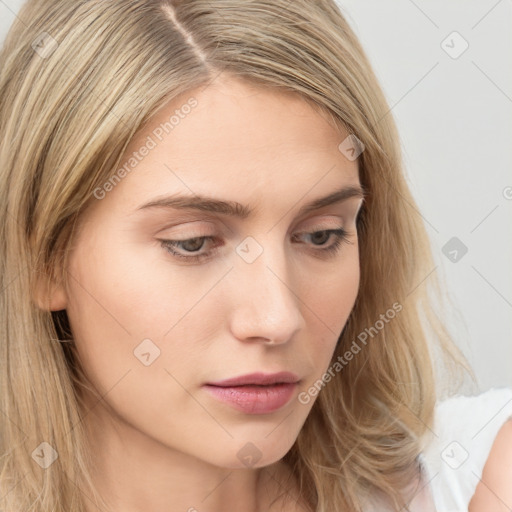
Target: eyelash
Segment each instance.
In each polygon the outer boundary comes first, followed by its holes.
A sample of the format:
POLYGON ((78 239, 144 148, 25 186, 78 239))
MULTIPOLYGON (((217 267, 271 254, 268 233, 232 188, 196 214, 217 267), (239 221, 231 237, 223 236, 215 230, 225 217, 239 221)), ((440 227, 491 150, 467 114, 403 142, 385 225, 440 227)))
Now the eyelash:
MULTIPOLYGON (((327 229, 301 233, 301 235, 314 235, 320 233, 329 233, 329 237, 334 234, 335 238, 334 243, 329 246, 317 250, 320 251, 319 252, 328 256, 333 256, 340 252, 342 243, 352 244, 349 238, 349 233, 343 228, 339 228, 337 229, 327 229)), ((199 262, 212 256, 208 253, 203 253, 198 255, 186 256, 173 249, 180 244, 200 239, 207 240, 213 240, 216 238, 212 236, 202 236, 181 240, 160 240, 162 247, 173 256, 179 259, 188 261, 189 262, 199 262)))

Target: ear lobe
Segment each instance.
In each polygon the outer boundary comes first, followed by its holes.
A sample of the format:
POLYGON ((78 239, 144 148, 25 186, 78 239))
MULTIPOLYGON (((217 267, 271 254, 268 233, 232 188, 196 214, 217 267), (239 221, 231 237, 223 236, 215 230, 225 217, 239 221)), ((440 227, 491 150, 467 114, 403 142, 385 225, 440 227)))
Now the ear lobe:
POLYGON ((40 272, 40 274, 35 285, 35 289, 33 295, 33 300, 40 309, 47 311, 57 311, 66 309, 67 305, 67 295, 62 283, 58 283, 46 274, 40 272))

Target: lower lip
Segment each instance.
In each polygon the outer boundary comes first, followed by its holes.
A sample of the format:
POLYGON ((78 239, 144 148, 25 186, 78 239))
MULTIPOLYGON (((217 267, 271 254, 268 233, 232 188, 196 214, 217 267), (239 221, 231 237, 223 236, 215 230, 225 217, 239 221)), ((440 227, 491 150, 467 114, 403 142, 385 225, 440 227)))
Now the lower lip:
POLYGON ((251 385, 231 387, 222 387, 211 385, 204 386, 210 393, 218 399, 227 403, 237 409, 245 413, 252 414, 262 414, 274 412, 282 407, 289 402, 297 387, 297 383, 283 383, 274 385, 262 386, 251 385))

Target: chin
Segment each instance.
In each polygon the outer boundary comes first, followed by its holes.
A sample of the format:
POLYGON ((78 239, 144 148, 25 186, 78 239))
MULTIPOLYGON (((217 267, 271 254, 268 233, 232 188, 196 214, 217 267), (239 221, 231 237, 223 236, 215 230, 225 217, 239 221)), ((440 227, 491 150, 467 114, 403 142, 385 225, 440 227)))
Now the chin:
POLYGON ((251 441, 251 437, 247 437, 242 441, 238 439, 230 441, 230 447, 225 447, 221 448, 221 453, 216 454, 212 454, 212 463, 217 466, 232 469, 253 469, 265 467, 274 464, 283 458, 294 443, 277 436, 271 441, 263 436, 254 436, 251 441))

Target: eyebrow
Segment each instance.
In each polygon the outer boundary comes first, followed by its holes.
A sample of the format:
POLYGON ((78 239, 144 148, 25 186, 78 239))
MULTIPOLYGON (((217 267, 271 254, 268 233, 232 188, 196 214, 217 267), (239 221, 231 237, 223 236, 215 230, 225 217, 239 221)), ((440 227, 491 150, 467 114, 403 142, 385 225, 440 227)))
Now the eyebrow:
MULTIPOLYGON (((157 208, 187 210, 196 210, 226 215, 242 219, 246 219, 252 214, 254 210, 235 201, 221 200, 211 197, 196 195, 188 195, 176 194, 170 196, 154 199, 136 208, 136 211, 157 208)), ((365 189, 361 186, 345 186, 324 197, 318 198, 302 206, 297 215, 303 215, 324 207, 340 203, 352 198, 357 197, 364 199, 367 195, 365 189)))

